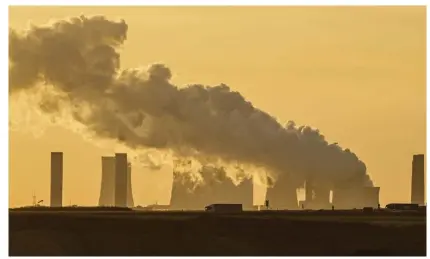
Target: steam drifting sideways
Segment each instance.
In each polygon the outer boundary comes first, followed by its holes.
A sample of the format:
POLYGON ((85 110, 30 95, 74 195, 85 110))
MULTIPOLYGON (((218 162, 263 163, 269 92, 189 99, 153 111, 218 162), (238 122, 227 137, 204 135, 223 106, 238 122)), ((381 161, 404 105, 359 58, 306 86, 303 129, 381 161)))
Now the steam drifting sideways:
POLYGON ((163 64, 154 64, 146 71, 139 69, 121 70, 119 48, 126 39, 128 26, 124 21, 111 21, 102 16, 90 17, 81 16, 43 26, 34 26, 26 31, 9 30, 9 95, 45 89, 38 108, 47 114, 59 114, 66 107, 73 119, 82 124, 97 137, 107 139, 116 139, 134 150, 150 148, 171 153, 178 160, 190 159, 204 165, 224 167, 228 165, 243 171, 252 168, 261 168, 275 180, 279 174, 288 174, 290 180, 301 187, 306 179, 312 178, 313 183, 330 187, 337 184, 372 185, 364 163, 348 149, 344 150, 336 144, 329 144, 320 132, 307 126, 297 126, 291 121, 283 126, 272 116, 256 108, 241 95, 223 84, 212 87, 200 85, 177 87, 170 82, 172 72, 163 64))

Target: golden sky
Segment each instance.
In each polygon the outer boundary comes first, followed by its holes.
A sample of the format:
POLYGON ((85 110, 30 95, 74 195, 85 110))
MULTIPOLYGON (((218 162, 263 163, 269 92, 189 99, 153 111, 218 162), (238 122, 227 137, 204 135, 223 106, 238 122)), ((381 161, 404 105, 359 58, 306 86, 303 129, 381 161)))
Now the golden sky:
MULTIPOLYGON (((131 68, 161 62, 172 68, 174 84, 201 83, 211 85, 223 83, 240 92, 257 107, 285 122, 291 120, 320 129, 327 139, 353 151, 365 162, 375 185, 381 187, 380 200, 382 205, 392 202, 410 202, 412 154, 425 153, 426 131, 426 7, 11 7, 9 14, 10 26, 17 29, 26 27, 29 22, 40 24, 70 16, 101 14, 113 19, 122 18, 129 24, 128 38, 121 52, 121 68, 131 68)), ((10 131, 10 207, 29 205, 32 200, 32 192, 49 204, 49 168, 50 151, 64 151, 64 204, 96 205, 99 193, 101 170, 101 155, 109 155, 109 151, 92 146, 78 135, 59 128, 51 128, 41 137, 10 131)), ((142 170, 133 174, 134 204, 167 203, 170 197, 171 172, 142 170)))

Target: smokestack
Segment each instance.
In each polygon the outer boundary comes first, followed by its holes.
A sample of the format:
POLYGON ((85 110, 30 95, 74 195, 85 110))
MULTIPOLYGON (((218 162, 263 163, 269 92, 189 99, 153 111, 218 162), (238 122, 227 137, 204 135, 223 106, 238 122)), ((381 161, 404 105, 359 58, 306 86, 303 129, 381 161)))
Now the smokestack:
POLYGON ((115 186, 114 190, 115 200, 115 206, 118 207, 127 207, 127 173, 128 167, 127 158, 127 154, 123 153, 116 153, 115 156, 115 186))
POLYGON ((424 172, 424 154, 418 154, 420 155, 415 155, 413 156, 412 167, 412 174, 411 199, 411 203, 422 204, 426 203, 425 202, 425 193, 424 172))
POLYGON ((61 152, 51 152, 51 179, 50 202, 50 206, 53 207, 62 207, 62 200, 63 178, 63 153, 61 152))
POLYGON ((99 206, 114 206, 115 204, 114 192, 115 186, 115 157, 102 157, 102 174, 100 194, 99 201, 99 206))

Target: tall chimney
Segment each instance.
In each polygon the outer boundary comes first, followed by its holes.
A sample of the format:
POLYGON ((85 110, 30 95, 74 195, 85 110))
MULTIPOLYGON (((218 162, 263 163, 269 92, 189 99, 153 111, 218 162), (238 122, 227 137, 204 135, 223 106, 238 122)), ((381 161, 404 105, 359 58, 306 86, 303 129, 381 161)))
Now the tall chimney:
POLYGON ((118 207, 127 207, 127 185, 128 179, 127 181, 128 176, 127 172, 128 168, 127 158, 127 154, 123 153, 116 153, 115 156, 115 186, 114 190, 115 200, 115 206, 118 207))
POLYGON ((422 204, 426 203, 425 202, 425 191, 424 170, 424 154, 418 154, 420 155, 415 155, 413 156, 412 167, 412 174, 411 195, 411 203, 422 204))
POLYGON ((115 204, 114 192, 115 186, 115 157, 102 157, 102 173, 100 193, 99 202, 99 206, 114 206, 115 204))
POLYGON ((50 198, 50 206, 53 207, 62 207, 63 175, 63 153, 61 152, 51 152, 51 175, 50 198))

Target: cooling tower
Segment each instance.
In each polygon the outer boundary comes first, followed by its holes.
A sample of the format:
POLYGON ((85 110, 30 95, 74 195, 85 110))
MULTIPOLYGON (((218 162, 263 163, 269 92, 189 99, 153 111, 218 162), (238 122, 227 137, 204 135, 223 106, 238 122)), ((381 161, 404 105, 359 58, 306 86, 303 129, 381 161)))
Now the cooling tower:
POLYGON ((363 187, 362 207, 369 207, 378 208, 379 200, 380 187, 363 187))
POLYGON ((53 207, 60 207, 62 206, 62 202, 63 180, 63 153, 61 152, 51 152, 51 175, 50 198, 50 206, 53 207))
POLYGON ((115 204, 114 191, 115 185, 114 187, 115 181, 115 157, 102 157, 102 172, 101 185, 99 201, 99 206, 114 206, 115 204))
POLYGON ((364 207, 370 207, 377 208, 379 203, 379 197, 380 187, 353 187, 349 188, 336 188, 333 192, 333 206, 337 209, 361 209, 364 207))
POLYGON ((127 207, 127 192, 128 172, 127 174, 128 169, 127 154, 123 153, 116 153, 115 156, 115 175, 114 194, 115 200, 114 198, 115 203, 114 203, 116 207, 127 207))
POLYGON ((360 189, 358 188, 338 187, 333 190, 333 202, 332 202, 335 209, 352 209, 356 208, 357 209, 361 207, 361 196, 360 189))
POLYGON ((412 174, 411 195, 411 203, 420 204, 425 204, 425 187, 424 166, 424 156, 425 155, 421 154, 419 155, 415 155, 413 156, 412 167, 412 174))
POLYGON ((134 207, 134 203, 132 190, 131 177, 131 172, 132 168, 131 167, 131 163, 128 163, 127 166, 127 207, 134 207))
POLYGON ((252 210, 253 208, 253 182, 252 178, 250 178, 243 180, 237 187, 237 201, 234 202, 242 205, 243 210, 252 210))
MULTIPOLYGON (((99 206, 115 206, 115 188, 116 166, 116 162, 115 157, 102 157, 102 176, 99 201, 99 206)), ((127 201, 126 203, 127 207, 134 207, 134 205, 131 182, 131 163, 127 163, 127 201)))
POLYGON ((312 203, 312 208, 315 209, 325 209, 330 208, 330 189, 326 187, 315 186, 314 189, 314 196, 312 203))
POLYGON ((210 170, 203 170, 202 175, 204 180, 204 184, 196 186, 192 179, 186 174, 174 173, 174 177, 170 205, 171 209, 203 210, 206 205, 217 203, 237 203, 242 204, 244 209, 252 209, 253 201, 253 186, 252 179, 245 179, 236 186, 231 179, 227 177, 223 171, 216 170, 215 172, 210 170))
MULTIPOLYGON (((269 200, 269 207, 272 209, 289 209, 293 210, 298 209, 298 203, 296 186, 286 177, 278 179, 273 186, 267 188, 266 196, 266 200, 269 200)), ((270 180, 267 181, 270 182, 270 180)))

